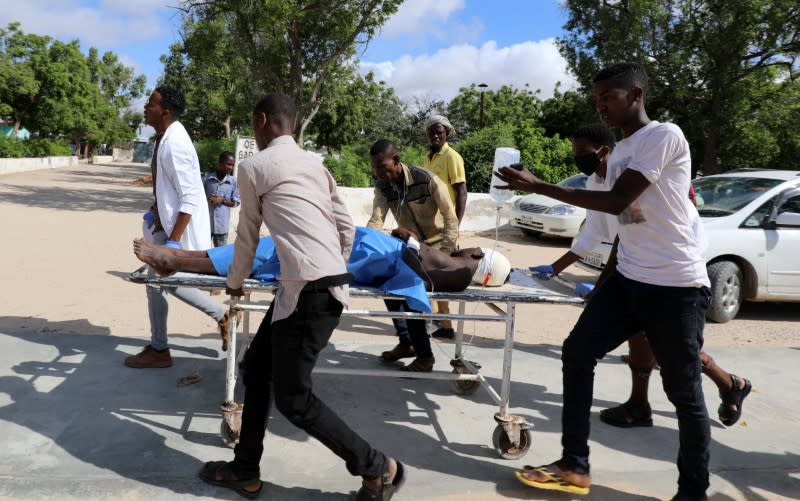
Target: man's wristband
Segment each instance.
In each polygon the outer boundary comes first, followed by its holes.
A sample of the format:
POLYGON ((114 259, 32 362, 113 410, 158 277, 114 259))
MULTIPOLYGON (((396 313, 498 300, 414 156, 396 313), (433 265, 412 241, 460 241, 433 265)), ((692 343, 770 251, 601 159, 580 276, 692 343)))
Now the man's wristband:
POLYGON ((181 249, 182 247, 179 241, 168 240, 165 244, 165 246, 176 249, 181 249))
POLYGON ((420 244, 416 239, 415 237, 411 236, 410 235, 407 241, 407 247, 416 251, 417 251, 418 254, 420 250, 420 244))

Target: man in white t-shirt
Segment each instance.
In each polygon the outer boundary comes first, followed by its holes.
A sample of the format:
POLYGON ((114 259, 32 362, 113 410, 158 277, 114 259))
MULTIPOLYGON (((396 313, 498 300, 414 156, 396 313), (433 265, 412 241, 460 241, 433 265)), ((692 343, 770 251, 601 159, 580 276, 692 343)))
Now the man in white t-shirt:
MULTIPOLYGON (((609 425, 627 428, 652 426, 652 413, 648 398, 649 377, 657 364, 643 332, 628 339, 629 353, 626 359, 631 371, 632 383, 630 397, 620 405, 600 411, 600 419, 609 425)), ((587 176, 586 190, 608 191, 610 187, 606 179, 608 159, 616 144, 614 136, 608 128, 601 124, 594 124, 579 128, 572 137, 574 159, 579 170, 587 176)), ((572 243, 571 249, 551 264, 529 267, 541 281, 559 274, 602 242, 614 242, 617 234, 617 217, 588 209, 585 224, 572 243)), ((752 386, 749 380, 728 372, 716 363, 710 355, 701 350, 702 372, 717 385, 722 402, 718 409, 719 420, 726 426, 732 426, 741 418, 743 400, 749 395, 752 386)), ((696 239, 703 247, 707 244, 699 216, 696 212, 692 214, 692 224, 696 239)), ((616 268, 616 254, 611 253, 603 273, 596 281, 599 286, 611 271, 616 268)), ((578 283, 575 294, 585 298, 595 287, 589 283, 578 283)), ((691 201, 694 192, 690 190, 689 197, 691 201)))
POLYGON ((664 389, 676 409, 679 429, 678 492, 672 500, 707 500, 710 426, 702 390, 700 352, 702 346, 705 312, 710 300, 709 282, 701 245, 695 237, 691 215, 695 210, 687 196, 691 174, 689 146, 678 126, 649 120, 645 110, 646 72, 639 64, 621 63, 605 68, 596 75, 593 88, 598 112, 605 123, 623 129, 625 138, 617 144, 609 159, 607 178, 611 189, 605 192, 571 189, 543 182, 526 170, 502 168, 498 177, 507 183, 506 188, 538 193, 575 205, 618 216, 618 266, 598 288, 562 347, 563 372, 562 455, 558 461, 536 468, 528 467, 516 472, 517 479, 529 486, 580 494, 588 493, 590 484, 588 439, 595 366, 604 355, 643 329, 660 366, 664 389))

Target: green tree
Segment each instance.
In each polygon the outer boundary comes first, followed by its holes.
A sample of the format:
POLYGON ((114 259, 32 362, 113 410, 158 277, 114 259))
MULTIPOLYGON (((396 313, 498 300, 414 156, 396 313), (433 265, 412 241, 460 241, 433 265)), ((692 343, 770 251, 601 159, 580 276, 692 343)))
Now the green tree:
POLYGON ((37 79, 34 67, 34 55, 42 55, 45 51, 50 39, 33 35, 25 35, 20 29, 19 23, 10 23, 6 29, 0 29, 0 72, 0 115, 9 116, 15 121, 12 136, 16 138, 18 132, 23 123, 28 117, 36 103, 36 97, 39 93, 40 83, 37 79))
POLYGON ((541 102, 541 112, 538 122, 540 126, 544 128, 546 137, 557 135, 568 138, 581 126, 593 123, 597 123, 599 119, 595 110, 593 98, 586 93, 573 91, 560 92, 560 84, 557 84, 552 97, 541 102))
POLYGON ((530 169, 535 175, 548 182, 555 183, 578 173, 574 161, 571 143, 570 139, 563 139, 558 136, 546 136, 545 129, 537 126, 532 120, 519 124, 514 131, 514 142, 520 150, 521 163, 530 169))
POLYGON ((693 149, 694 162, 708 175, 722 170, 720 154, 730 148, 726 131, 741 129, 739 110, 748 105, 756 81, 786 82, 794 87, 793 70, 800 52, 800 4, 794 0, 626 0, 614 2, 590 0, 567 0, 564 5, 570 17, 564 27, 569 34, 559 40, 560 50, 586 91, 590 89, 593 75, 602 67, 614 62, 635 60, 645 66, 651 78, 648 110, 654 118, 674 121, 682 127, 693 149))
POLYGON ((182 42, 171 45, 169 54, 161 56, 164 72, 158 85, 167 85, 181 90, 185 96, 188 106, 181 121, 203 138, 230 138, 233 130, 245 127, 250 123, 251 98, 247 80, 247 74, 243 69, 246 64, 234 42, 233 35, 223 17, 210 16, 210 11, 193 10, 184 17, 182 28, 182 42))
POLYGON ((298 107, 296 135, 302 145, 304 132, 315 116, 325 98, 325 86, 331 74, 341 65, 356 54, 356 47, 366 45, 379 28, 397 9, 402 0, 345 0, 336 2, 289 0, 186 0, 181 3, 187 11, 205 19, 216 18, 223 20, 228 33, 245 63, 239 70, 248 78, 249 96, 258 96, 266 90, 282 92, 290 96, 298 107))
MULTIPOLYGON (((483 92, 484 106, 484 126, 489 126, 499 123, 508 123, 515 124, 525 120, 538 120, 541 110, 541 101, 537 95, 539 91, 533 92, 527 84, 522 90, 505 85, 496 90, 487 90, 483 92)), ((448 103, 446 114, 460 136, 464 138, 479 130, 481 93, 474 83, 468 87, 462 87, 457 95, 448 103)))
POLYGON ((368 187, 373 185, 374 178, 369 160, 368 149, 363 143, 356 146, 345 146, 337 153, 327 155, 324 160, 324 164, 336 181, 338 185, 350 187, 368 187))
POLYGON ((557 182, 576 173, 570 141, 557 136, 547 137, 543 128, 537 126, 534 120, 524 120, 516 124, 500 122, 478 130, 457 144, 456 148, 464 160, 468 188, 470 192, 488 192, 494 160, 495 149, 501 147, 513 147, 520 150, 520 161, 539 177, 549 182, 557 182))
POLYGON ((493 166, 495 149, 499 147, 516 147, 514 136, 515 127, 512 123, 498 122, 473 133, 458 143, 455 148, 464 160, 468 192, 488 192, 491 174, 493 166))
MULTIPOLYGON (((340 186, 355 187, 374 187, 375 179, 374 172, 370 164, 369 149, 371 145, 365 142, 361 142, 351 146, 344 146, 339 152, 327 155, 324 160, 324 164, 340 186)), ((420 146, 410 146, 408 147, 399 147, 399 153, 402 163, 409 165, 422 166, 426 150, 420 146)))
POLYGON ((338 150, 344 146, 359 143, 371 144, 378 139, 385 138, 400 142, 405 126, 405 119, 403 103, 395 94, 393 89, 387 88, 384 82, 376 82, 372 73, 362 76, 353 65, 343 67, 334 74, 327 85, 326 93, 328 97, 324 100, 317 114, 307 130, 317 147, 338 150))
POLYGON ((23 33, 18 23, 11 23, 6 30, 0 30, 0 65, 4 70, 0 79, 0 113, 11 115, 15 123, 15 132, 23 125, 42 136, 63 135, 77 141, 85 138, 91 141, 112 143, 129 140, 133 135, 129 106, 133 100, 141 95, 144 88, 144 76, 135 77, 132 70, 122 65, 113 53, 107 52, 100 58, 96 49, 90 48, 88 56, 83 56, 78 40, 67 43, 53 40, 49 37, 23 33))
POLYGON ((113 52, 107 51, 100 57, 97 48, 91 47, 86 58, 91 80, 99 89, 102 100, 97 118, 100 129, 95 135, 98 142, 113 144, 129 141, 142 119, 141 113, 131 109, 134 100, 144 95, 146 80, 144 75, 135 75, 134 69, 123 64, 113 52))
MULTIPOLYGON (((427 137, 424 128, 425 120, 432 115, 437 114, 447 114, 447 103, 443 100, 434 98, 430 96, 414 96, 404 101, 402 121, 398 123, 398 145, 410 146, 427 144, 427 137)), ((457 128, 455 138, 455 142, 464 135, 457 128)))

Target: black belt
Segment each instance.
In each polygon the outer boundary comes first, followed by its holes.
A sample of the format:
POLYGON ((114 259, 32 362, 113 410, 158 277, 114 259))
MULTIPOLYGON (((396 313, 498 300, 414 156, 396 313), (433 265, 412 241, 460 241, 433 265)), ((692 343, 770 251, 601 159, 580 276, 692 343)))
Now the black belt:
POLYGON ((300 292, 309 292, 324 291, 330 288, 351 283, 354 279, 354 276, 350 273, 345 273, 343 274, 327 276, 307 283, 300 292))

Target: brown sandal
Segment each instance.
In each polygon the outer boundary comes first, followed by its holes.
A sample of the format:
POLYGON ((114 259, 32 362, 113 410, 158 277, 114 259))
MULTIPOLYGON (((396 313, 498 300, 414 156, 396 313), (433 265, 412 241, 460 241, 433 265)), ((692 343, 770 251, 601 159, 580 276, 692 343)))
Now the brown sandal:
POLYGON ((649 405, 644 406, 633 404, 627 402, 618 406, 600 411, 600 419, 607 424, 617 427, 625 428, 640 427, 652 427, 653 425, 651 409, 649 405))
POLYGON ((264 484, 258 478, 238 479, 230 462, 220 461, 213 461, 211 462, 206 462, 199 473, 201 479, 210 484, 231 489, 235 491, 239 494, 249 499, 256 499, 260 494, 264 484), (254 491, 250 491, 245 488, 257 480, 259 484, 258 488, 254 491), (218 473, 221 478, 217 479, 218 473))
POLYGON ((401 368, 401 370, 408 372, 432 372, 435 362, 435 357, 427 357, 423 358, 417 357, 412 362, 401 368))
POLYGON ((408 345, 400 343, 391 350, 383 352, 380 357, 383 362, 388 363, 392 363, 404 358, 412 358, 416 356, 415 351, 412 345, 408 345))
POLYGON ((405 481, 405 470, 404 466, 400 461, 396 461, 397 469, 394 479, 390 481, 388 471, 382 475, 383 484, 380 492, 376 492, 369 489, 363 485, 355 495, 354 501, 389 501, 397 491, 401 488, 405 481))

